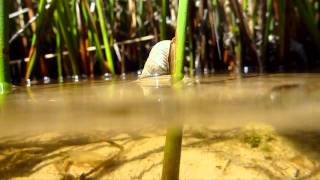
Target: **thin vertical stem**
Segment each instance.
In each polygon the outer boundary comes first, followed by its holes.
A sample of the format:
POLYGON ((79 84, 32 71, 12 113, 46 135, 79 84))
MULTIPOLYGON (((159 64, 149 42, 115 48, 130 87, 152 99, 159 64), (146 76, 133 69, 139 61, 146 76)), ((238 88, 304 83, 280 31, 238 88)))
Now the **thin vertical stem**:
POLYGON ((319 31, 317 27, 317 23, 319 22, 315 22, 314 18, 313 18, 311 13, 310 12, 309 6, 307 6, 306 1, 298 0, 293 0, 293 1, 299 12, 299 14, 303 20, 303 22, 306 26, 307 29, 310 33, 314 42, 319 49, 320 47, 320 36, 319 31))
MULTIPOLYGON (((138 0, 138 6, 137 10, 138 16, 137 20, 139 28, 138 33, 138 37, 143 37, 141 36, 145 35, 146 30, 145 27, 143 20, 144 16, 144 1, 142 0, 138 0)), ((139 69, 142 69, 143 67, 142 54, 143 53, 142 48, 143 46, 140 42, 137 48, 138 48, 138 55, 139 69)))
POLYGON ((46 2, 46 0, 40 0, 40 2, 38 8, 38 14, 39 14, 36 21, 36 29, 32 37, 32 42, 31 47, 29 53, 29 60, 27 65, 27 69, 25 77, 26 80, 29 79, 32 72, 37 55, 37 47, 38 41, 40 34, 40 30, 38 29, 42 28, 44 16, 45 13, 44 13, 46 2))
POLYGON ((61 41, 61 34, 58 28, 58 24, 57 21, 59 20, 58 17, 57 12, 55 12, 54 15, 55 20, 56 28, 54 28, 55 34, 56 32, 56 45, 57 57, 57 61, 58 77, 58 81, 61 82, 63 81, 62 66, 62 58, 61 41))
POLYGON ((100 63, 103 65, 103 68, 107 68, 107 66, 104 60, 103 54, 97 31, 97 27, 96 26, 94 17, 91 15, 89 7, 87 0, 81 0, 81 9, 86 25, 87 27, 88 25, 88 35, 89 41, 90 43, 94 42, 94 44, 96 47, 96 54, 100 63))
POLYGON ((189 49, 189 74, 191 78, 194 74, 194 70, 195 56, 194 39, 194 15, 195 15, 193 11, 194 11, 195 7, 195 2, 192 1, 190 5, 189 6, 190 10, 189 8, 190 15, 189 13, 190 18, 189 16, 188 20, 188 39, 189 45, 188 43, 189 49))
POLYGON ((164 157, 162 175, 161 179, 164 180, 178 180, 179 178, 180 158, 181 154, 182 134, 182 129, 181 125, 176 127, 172 127, 167 129, 166 139, 164 153, 164 157))
POLYGON ((195 60, 194 56, 195 58, 194 53, 194 47, 193 42, 194 44, 192 33, 191 27, 189 27, 188 37, 189 43, 189 52, 190 50, 189 59, 189 66, 190 76, 192 77, 194 73, 193 74, 194 66, 194 58, 195 60))
POLYGON ((177 22, 176 39, 176 44, 177 42, 176 48, 177 46, 175 57, 175 63, 176 63, 173 76, 174 80, 181 80, 183 77, 183 67, 185 51, 185 46, 186 30, 188 13, 188 9, 189 1, 187 0, 181 0, 179 1, 178 14, 177 22))
POLYGON ((9 16, 8 11, 8 7, 9 1, 7 0, 0 0, 0 94, 2 94, 9 90, 10 85, 9 84, 10 80, 9 71, 9 48, 8 37, 9 33, 8 29, 9 27, 8 20, 9 16))
POLYGON ((167 37, 167 25, 166 20, 167 16, 168 4, 168 0, 162 0, 161 3, 161 19, 160 34, 160 38, 161 40, 165 40, 167 37))
MULTIPOLYGON (((183 129, 182 125, 178 122, 178 123, 173 125, 167 129, 166 139, 164 153, 164 159, 163 164, 162 175, 161 180, 178 180, 179 178, 180 161, 181 153, 181 148, 183 129)), ((174 82, 182 80, 183 76, 183 65, 184 59, 185 43, 188 12, 189 0, 180 0, 179 2, 178 15, 176 35, 176 39, 172 41, 176 41, 175 45, 170 48, 177 48, 169 53, 175 52, 174 56, 175 64, 173 74, 173 78, 174 82)), ((173 57, 170 54, 169 57, 173 57)))
POLYGON ((209 17, 209 21, 211 32, 212 39, 212 43, 217 47, 217 49, 219 60, 222 60, 221 50, 219 42, 219 38, 217 30, 216 26, 217 27, 216 23, 214 19, 216 16, 213 10, 213 4, 212 0, 208 0, 207 5, 208 3, 209 17))
POLYGON ((109 0, 109 11, 110 23, 112 27, 114 24, 114 17, 115 11, 114 13, 115 4, 115 0, 109 0))
POLYGON ((106 53, 108 67, 110 72, 114 75, 115 73, 114 67, 112 54, 109 42, 108 33, 107 29, 106 28, 105 19, 103 13, 102 6, 103 8, 101 0, 96 0, 98 16, 99 17, 99 21, 102 34, 104 46, 105 46, 105 55, 106 53))
POLYGON ((79 75, 79 72, 78 67, 76 63, 77 58, 76 55, 76 51, 72 38, 72 34, 64 27, 67 27, 67 23, 64 18, 65 15, 64 8, 63 4, 59 3, 57 9, 58 22, 60 31, 66 45, 69 51, 69 55, 71 63, 71 67, 73 72, 74 77, 75 76, 79 75))

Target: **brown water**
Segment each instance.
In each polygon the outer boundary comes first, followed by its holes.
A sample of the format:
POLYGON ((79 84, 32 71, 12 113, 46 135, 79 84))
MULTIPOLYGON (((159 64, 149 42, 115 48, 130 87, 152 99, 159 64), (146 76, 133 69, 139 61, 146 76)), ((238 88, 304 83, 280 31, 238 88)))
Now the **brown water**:
POLYGON ((1 174, 5 177, 18 177, 41 178, 46 177, 59 178, 67 176, 78 177, 86 173, 86 176, 134 179, 148 178, 159 179, 161 170, 162 149, 164 142, 164 128, 173 121, 182 121, 185 125, 184 146, 187 150, 182 152, 181 178, 205 178, 209 177, 234 178, 241 176, 251 178, 271 178, 306 177, 313 176, 318 169, 319 164, 318 157, 320 120, 320 74, 276 74, 257 76, 252 74, 240 79, 229 75, 218 75, 184 80, 178 87, 171 88, 169 76, 139 80, 115 81, 100 81, 25 87, 16 87, 13 94, 1 97, 0 106, 0 151, 1 174), (274 159, 272 163, 267 167, 259 166, 265 161, 257 162, 261 157, 274 159), (268 157, 264 154, 265 144, 276 147, 268 157), (284 170, 273 170, 274 162, 284 162, 284 170), (110 165, 110 155, 113 162, 120 159, 121 169, 110 165), (94 170, 96 165, 107 171, 98 176, 94 170), (152 152, 156 157, 145 156, 141 151, 152 152), (231 156, 220 160, 221 152, 225 152, 231 156), (213 139, 221 142, 220 146, 210 144, 213 139), (211 162, 215 162, 216 172, 209 168, 211 162), (107 142, 109 149, 100 150, 96 146, 105 147, 107 142), (127 163, 138 159, 141 165, 127 163), (231 162, 230 174, 224 172, 231 162), (278 139, 274 144, 269 144, 269 139, 278 139), (79 150, 71 153, 68 147, 75 148, 79 150), (203 153, 207 153, 210 163, 207 158, 202 159, 203 153), (137 170, 145 171, 150 174, 139 174, 137 170), (92 154, 97 149, 103 155, 92 154), (195 166, 189 163, 194 161, 201 163, 195 166), (303 162, 294 164, 295 158, 303 162), (62 159, 70 159, 71 165, 62 159), (248 165, 249 158, 255 163, 248 165), (193 173, 188 172, 189 168, 194 168, 193 173), (257 151, 256 146, 264 152, 257 151), (196 147, 188 151, 188 147, 196 147), (55 161, 51 165, 47 161, 55 161))

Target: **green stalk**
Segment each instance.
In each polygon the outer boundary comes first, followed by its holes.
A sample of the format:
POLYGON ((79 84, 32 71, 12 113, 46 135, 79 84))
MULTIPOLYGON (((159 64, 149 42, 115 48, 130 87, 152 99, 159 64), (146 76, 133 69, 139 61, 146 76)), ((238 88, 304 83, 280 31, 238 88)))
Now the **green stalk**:
POLYGON ((59 82, 62 82, 63 81, 62 66, 62 58, 61 43, 61 36, 59 31, 56 35, 56 39, 57 53, 57 64, 58 74, 58 78, 59 82))
MULTIPOLYGON (((57 61, 58 77, 58 81, 61 82, 63 81, 62 66, 62 58, 61 41, 61 34, 58 28, 54 28, 54 32, 56 33, 56 45, 57 61)), ((56 26, 58 26, 58 15, 56 11, 54 14, 54 17, 56 22, 56 26)))
POLYGON ((38 8, 38 16, 36 22, 36 30, 33 35, 32 38, 32 42, 29 54, 29 61, 28 61, 26 73, 25 78, 26 80, 29 79, 35 63, 36 58, 38 53, 37 52, 38 41, 40 34, 41 31, 40 30, 42 27, 44 23, 44 18, 45 14, 44 12, 45 10, 46 0, 40 0, 38 8))
POLYGON ((161 40, 165 40, 167 37, 167 27, 166 20, 167 16, 168 4, 168 0, 162 0, 161 3, 161 16, 160 37, 161 40))
POLYGON ((110 44, 113 44, 114 43, 114 39, 113 32, 117 30, 114 30, 115 18, 115 0, 109 0, 108 3, 109 1, 107 8, 108 6, 107 12, 106 12, 109 16, 106 17, 108 18, 110 23, 109 22, 111 30, 111 34, 109 38, 110 38, 110 44))
POLYGON ((76 50, 74 46, 74 42, 73 42, 71 33, 68 31, 67 30, 65 27, 69 27, 66 25, 68 24, 65 20, 65 11, 63 4, 59 3, 57 9, 57 13, 58 23, 61 33, 61 34, 68 49, 71 63, 71 67, 73 72, 73 75, 79 75, 79 72, 78 67, 76 63, 77 58, 76 54, 76 50))
POLYGON ((115 0, 109 0, 109 13, 110 23, 112 27, 114 24, 114 12, 115 0))
POLYGON ((105 19, 103 13, 102 6, 103 8, 101 0, 96 0, 97 9, 100 26, 103 39, 103 41, 105 49, 105 54, 107 58, 107 60, 108 68, 112 75, 115 75, 115 72, 114 67, 112 54, 109 42, 108 33, 108 32, 106 28, 105 19))
POLYGON ((248 12, 248 0, 243 0, 242 3, 242 8, 244 13, 247 14, 248 12))
POLYGON ((303 24, 304 22, 313 39, 318 48, 320 48, 320 38, 319 31, 317 27, 317 23, 319 22, 315 22, 314 18, 313 17, 310 9, 308 8, 310 7, 305 4, 307 3, 306 1, 298 0, 293 0, 293 1, 299 12, 299 14, 303 20, 303 24))
POLYGON ((8 22, 9 18, 8 9, 9 1, 7 0, 0 0, 0 94, 4 94, 10 90, 10 84, 9 65, 9 45, 8 41, 9 31, 8 32, 9 24, 8 22))
POLYGON ((88 31, 89 42, 91 42, 93 41, 96 48, 96 55, 98 56, 98 60, 100 61, 103 66, 107 66, 105 63, 102 50, 97 31, 97 26, 96 28, 94 17, 91 15, 87 1, 88 0, 81 0, 81 9, 85 22, 88 27, 88 31))
POLYGON ((73 46, 74 47, 76 51, 75 54, 79 48, 78 47, 78 35, 77 24, 76 7, 76 1, 74 0, 71 1, 71 5, 70 2, 70 0, 62 0, 60 1, 64 3, 62 3, 64 8, 64 14, 66 19, 69 24, 69 26, 64 27, 66 28, 70 27, 70 40, 72 40, 73 46))
POLYGON ((179 178, 180 157, 181 155, 182 134, 182 126, 175 126, 177 127, 172 127, 167 129, 166 139, 164 153, 163 167, 162 171, 162 175, 161 179, 164 180, 178 180, 179 178))
MULTIPOLYGON (((179 180, 179 173, 181 152, 181 148, 183 129, 182 125, 178 121, 178 123, 167 129, 166 139, 164 151, 164 156, 162 174, 161 180, 179 180)), ((178 15, 176 35, 176 46, 173 48, 176 48, 174 56, 175 64, 173 74, 173 78, 174 82, 180 81, 183 77, 183 63, 184 59, 185 43, 187 22, 188 12, 189 0, 180 0, 179 2, 178 15)))
POLYGON ((176 40, 176 44, 177 42, 176 48, 177 46, 175 57, 175 68, 173 74, 173 79, 178 81, 183 79, 183 66, 185 51, 185 46, 186 30, 188 13, 188 9, 189 1, 187 0, 181 0, 179 1, 178 14, 177 21, 176 40))

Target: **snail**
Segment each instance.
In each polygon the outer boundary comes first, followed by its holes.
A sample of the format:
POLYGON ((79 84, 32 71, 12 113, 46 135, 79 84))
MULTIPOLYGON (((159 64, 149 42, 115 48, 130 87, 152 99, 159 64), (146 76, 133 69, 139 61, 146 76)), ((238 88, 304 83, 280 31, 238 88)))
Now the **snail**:
POLYGON ((171 39, 173 40, 164 40, 159 42, 153 46, 150 52, 146 62, 143 69, 140 79, 148 77, 152 77, 156 76, 167 75, 171 73, 174 69, 175 63, 174 64, 174 60, 175 42, 175 38, 171 39))

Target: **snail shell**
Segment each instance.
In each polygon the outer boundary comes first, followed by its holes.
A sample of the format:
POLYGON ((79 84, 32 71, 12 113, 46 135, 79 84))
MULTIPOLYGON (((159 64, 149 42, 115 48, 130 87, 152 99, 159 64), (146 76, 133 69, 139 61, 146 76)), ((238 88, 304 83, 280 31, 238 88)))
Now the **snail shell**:
POLYGON ((171 42, 171 40, 163 40, 154 45, 151 50, 148 57, 143 69, 142 73, 140 77, 141 78, 157 76, 163 75, 170 74, 170 68, 169 57, 171 42))

